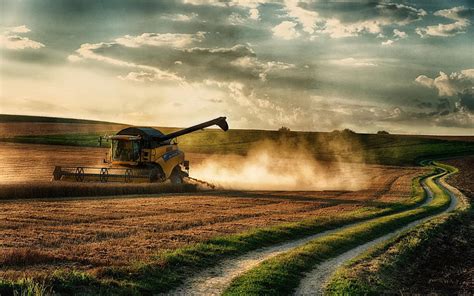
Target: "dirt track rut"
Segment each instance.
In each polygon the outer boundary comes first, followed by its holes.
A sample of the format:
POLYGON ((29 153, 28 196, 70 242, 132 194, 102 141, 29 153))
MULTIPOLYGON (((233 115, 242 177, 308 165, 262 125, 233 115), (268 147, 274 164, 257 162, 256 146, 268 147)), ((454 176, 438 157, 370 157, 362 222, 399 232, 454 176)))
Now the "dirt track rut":
MULTIPOLYGON (((418 220, 414 221, 395 231, 387 234, 372 241, 366 243, 344 253, 338 256, 325 261, 317 266, 311 271, 301 280, 300 284, 295 293, 295 295, 320 295, 324 294, 325 284, 334 272, 346 262, 358 256, 372 247, 378 244, 393 238, 401 233, 435 217, 451 211, 457 207, 459 192, 444 182, 445 175, 435 181, 437 185, 445 189, 451 198, 451 202, 449 207, 441 213, 418 220), (453 193, 454 190, 457 193, 453 193)), ((425 190, 428 194, 432 200, 432 193, 424 183, 423 186, 425 190)))
POLYGON ((359 224, 364 222, 360 222, 339 228, 322 232, 311 236, 281 244, 256 250, 236 258, 225 260, 214 267, 208 269, 195 276, 190 278, 180 287, 168 293, 168 295, 220 295, 229 285, 233 279, 256 266, 263 261, 294 248, 302 245, 313 239, 324 236, 343 229, 359 224))

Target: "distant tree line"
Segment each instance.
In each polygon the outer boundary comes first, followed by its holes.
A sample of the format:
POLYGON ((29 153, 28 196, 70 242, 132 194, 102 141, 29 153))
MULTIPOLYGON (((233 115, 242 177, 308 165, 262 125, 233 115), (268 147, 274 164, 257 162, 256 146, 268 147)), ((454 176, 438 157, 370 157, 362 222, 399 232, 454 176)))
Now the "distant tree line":
POLYGON ((279 128, 278 131, 278 132, 283 133, 289 133, 291 131, 290 128, 283 126, 279 128))
MULTIPOLYGON (((356 132, 350 129, 346 128, 342 130, 334 130, 330 133, 334 135, 347 136, 352 136, 357 134, 356 132)), ((286 127, 287 126, 283 126, 278 129, 279 134, 280 133, 288 133, 291 131, 290 128, 286 127)), ((387 135, 391 134, 389 132, 384 130, 377 131, 376 135, 387 135)))

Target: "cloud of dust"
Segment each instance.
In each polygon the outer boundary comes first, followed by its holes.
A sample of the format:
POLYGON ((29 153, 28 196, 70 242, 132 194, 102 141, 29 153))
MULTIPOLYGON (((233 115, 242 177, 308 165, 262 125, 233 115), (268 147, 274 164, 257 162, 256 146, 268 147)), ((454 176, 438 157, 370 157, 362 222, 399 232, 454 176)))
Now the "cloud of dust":
MULTIPOLYGON (((192 167, 191 176, 211 183, 222 189, 251 190, 288 190, 292 191, 301 190, 358 190, 367 187, 368 178, 359 172, 363 165, 359 164, 344 162, 339 153, 334 153, 333 161, 317 161, 315 155, 308 148, 308 144, 303 141, 286 141, 282 138, 275 141, 265 140, 256 144, 251 148, 246 156, 236 156, 214 155, 206 159, 201 163, 192 167)), ((335 142, 325 148, 334 151, 346 146, 335 142)))

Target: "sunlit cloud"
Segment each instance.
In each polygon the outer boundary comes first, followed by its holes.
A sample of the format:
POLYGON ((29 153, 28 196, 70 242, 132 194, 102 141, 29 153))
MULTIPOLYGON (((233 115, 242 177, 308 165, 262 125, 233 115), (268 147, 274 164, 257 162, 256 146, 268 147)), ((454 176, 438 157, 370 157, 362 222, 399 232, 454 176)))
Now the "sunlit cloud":
MULTIPOLYGON (((69 55, 68 60, 72 62, 78 62, 84 59, 93 60, 107 63, 113 65, 121 67, 131 68, 135 68, 148 71, 154 78, 154 80, 163 80, 184 81, 181 77, 167 71, 162 70, 156 67, 129 62, 122 60, 108 57, 104 55, 94 52, 97 50, 103 50, 117 45, 114 43, 105 43, 101 43, 93 44, 85 43, 87 44, 82 44, 80 48, 76 50, 76 55, 69 55)), ((121 78, 127 79, 128 75, 121 78)))
POLYGON ((20 26, 7 28, 6 32, 15 33, 27 33, 31 31, 26 25, 22 25, 20 26))
POLYGON ((173 21, 183 22, 187 22, 192 20, 198 17, 198 15, 197 13, 185 14, 178 13, 174 14, 167 14, 162 16, 163 19, 173 21))
POLYGON ((297 23, 289 21, 283 21, 272 29, 273 33, 274 36, 285 40, 289 40, 294 39, 300 36, 300 34, 296 29, 297 23))
POLYGON ((0 48, 4 48, 12 50, 35 49, 39 49, 45 47, 43 43, 29 39, 28 37, 21 36, 16 34, 23 34, 27 33, 31 31, 26 25, 20 26, 7 28, 4 32, 0 34, 0 48))
POLYGON ((283 125, 300 130, 329 130, 347 128, 369 132, 381 129, 407 132, 449 130, 465 133, 472 120, 474 107, 472 91, 472 31, 472 10, 460 1, 454 0, 450 3, 414 1, 402 4, 385 1, 287 1, 271 0, 253 1, 215 0, 139 1, 125 0, 112 4, 106 2, 77 9, 47 0, 35 5, 23 5, 16 11, 5 12, 9 17, 1 28, 2 112, 25 112, 74 117, 75 111, 80 117, 122 121, 133 124, 156 124, 183 125, 213 116, 225 114, 236 128, 257 128, 276 129, 283 125), (69 109, 53 108, 42 110, 48 104, 69 109), (22 25, 29 17, 31 26, 22 25), (30 110, 26 108, 27 102, 32 102, 30 110), (442 35, 449 38, 428 38, 442 35))
POLYGON ((345 66, 362 67, 374 67, 379 66, 373 60, 369 59, 364 59, 349 57, 350 58, 338 59, 330 61, 333 64, 341 66, 345 66))
POLYGON ((453 96, 464 91, 469 90, 474 90, 474 69, 466 69, 459 72, 454 72, 449 75, 443 72, 439 72, 439 76, 434 78, 430 78, 425 75, 420 75, 414 80, 419 84, 429 88, 433 88, 437 90, 440 96, 453 96))
POLYGON ((115 39, 115 43, 128 47, 135 47, 133 48, 144 46, 170 46, 180 48, 185 47, 195 42, 201 42, 205 36, 205 32, 198 32, 195 34, 176 34, 166 33, 162 34, 158 33, 144 33, 140 35, 136 36, 125 35, 125 36, 115 39))
POLYGON ((299 6, 299 2, 290 0, 286 0, 285 3, 285 8, 289 16, 297 20, 302 26, 304 31, 310 34, 314 33, 314 28, 317 22, 321 20, 317 12, 308 10, 303 8, 299 6))
POLYGON ((435 12, 434 15, 456 21, 448 24, 440 24, 417 28, 416 33, 422 37, 430 36, 439 37, 443 37, 456 36, 454 35, 465 33, 470 23, 469 19, 467 17, 468 13, 472 13, 472 9, 462 6, 457 7, 452 7, 454 8, 440 10, 435 12))
POLYGON ((408 38, 406 37, 408 36, 406 32, 401 31, 397 29, 394 29, 393 32, 394 36, 400 39, 408 38))
POLYGON ((224 1, 218 0, 185 0, 183 1, 185 4, 200 5, 209 5, 227 7, 237 6, 248 7, 253 8, 258 6, 259 4, 267 2, 272 2, 270 1, 262 0, 258 1, 252 0, 228 0, 224 1))
POLYGON ((391 39, 381 42, 381 45, 384 46, 391 46, 396 42, 393 40, 389 40, 391 39))
MULTIPOLYGON (((357 20, 357 15, 350 11, 345 14, 351 14, 350 20, 345 20, 346 15, 342 14, 340 17, 318 14, 316 7, 313 11, 312 19, 313 25, 319 23, 316 32, 322 34, 326 34, 333 38, 341 38, 358 36, 364 33, 378 35, 382 34, 383 28, 387 26, 404 26, 415 21, 419 21, 428 13, 424 10, 401 4, 389 3, 381 3, 372 8, 372 12, 369 16, 361 15, 357 20)), ((366 3, 357 4, 361 6, 367 5, 366 3)))
POLYGON ((249 11, 249 18, 253 20, 259 20, 260 18, 260 14, 258 9, 256 8, 251 8, 249 11))

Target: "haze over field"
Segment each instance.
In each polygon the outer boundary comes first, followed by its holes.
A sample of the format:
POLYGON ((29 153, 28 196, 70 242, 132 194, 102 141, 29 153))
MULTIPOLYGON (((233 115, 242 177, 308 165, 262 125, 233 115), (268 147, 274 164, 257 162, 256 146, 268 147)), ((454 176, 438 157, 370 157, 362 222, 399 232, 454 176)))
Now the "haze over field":
MULTIPOLYGON (((199 179, 205 180, 221 188, 244 190, 360 190, 366 188, 371 182, 363 169, 367 169, 364 165, 337 161, 331 163, 318 161, 303 141, 289 144, 282 138, 277 141, 260 141, 252 145, 246 156, 224 156, 216 155, 209 157, 192 169, 192 175, 199 179), (355 176, 354 171, 362 172, 355 176)), ((361 160, 361 156, 355 154, 353 160, 361 160)))
POLYGON ((382 128, 396 133, 471 134, 474 126, 474 105, 473 8, 472 1, 385 1, 365 3, 358 2, 278 1, 215 1, 211 0, 151 1, 138 0, 122 1, 31 1, 1 0, 0 24, 0 113, 27 114, 96 119, 133 124, 163 126, 185 126, 222 114, 227 115, 232 128, 254 128, 275 129, 283 125, 295 130, 328 130, 349 128, 364 132, 374 132, 382 128))

